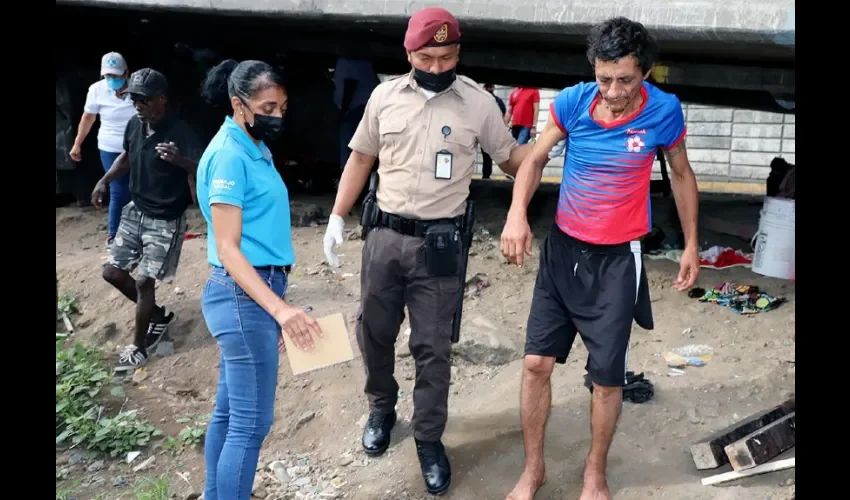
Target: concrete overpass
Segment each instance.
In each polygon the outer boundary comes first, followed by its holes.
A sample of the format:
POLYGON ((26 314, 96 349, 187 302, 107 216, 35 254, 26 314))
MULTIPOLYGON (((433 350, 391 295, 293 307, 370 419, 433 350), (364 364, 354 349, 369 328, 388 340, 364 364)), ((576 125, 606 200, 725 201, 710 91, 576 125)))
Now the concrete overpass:
POLYGON ((206 45, 223 42, 230 36, 242 38, 233 42, 263 44, 272 39, 289 50, 305 53, 341 53, 352 49, 376 59, 384 72, 393 72, 406 66, 400 44, 408 15, 425 6, 439 5, 452 11, 461 21, 464 36, 463 69, 474 78, 555 88, 592 76, 584 52, 585 37, 593 24, 619 14, 644 23, 659 41, 663 58, 653 78, 688 101, 776 110, 775 98, 795 100, 795 5, 793 0, 745 1, 654 0, 646 3, 629 0, 590 1, 586 0, 532 0, 524 3, 513 0, 445 0, 438 2, 388 0, 57 0, 58 8, 76 7, 90 12, 108 10, 117 15, 144 17, 161 24, 163 34, 169 33, 169 20, 182 19, 183 28, 174 28, 175 35, 189 36, 206 45), (208 33, 186 33, 203 29, 208 33), (245 37, 246 26, 252 36, 245 37))

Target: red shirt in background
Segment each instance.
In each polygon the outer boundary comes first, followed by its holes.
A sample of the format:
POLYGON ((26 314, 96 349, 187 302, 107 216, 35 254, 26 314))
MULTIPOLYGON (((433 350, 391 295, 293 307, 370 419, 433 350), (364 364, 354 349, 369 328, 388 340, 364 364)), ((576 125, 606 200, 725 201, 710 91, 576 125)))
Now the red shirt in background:
POLYGON ((540 102, 540 97, 539 90, 535 88, 530 88, 518 87, 509 95, 509 104, 512 109, 511 126, 535 127, 537 123, 533 123, 533 105, 540 102))

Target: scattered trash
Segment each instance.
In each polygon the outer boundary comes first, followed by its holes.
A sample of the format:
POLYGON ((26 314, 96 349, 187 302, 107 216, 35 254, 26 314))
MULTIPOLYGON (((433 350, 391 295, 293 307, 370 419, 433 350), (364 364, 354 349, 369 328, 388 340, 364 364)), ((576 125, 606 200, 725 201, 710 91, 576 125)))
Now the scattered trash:
POLYGON ((740 250, 736 250, 730 247, 713 246, 707 250, 700 252, 700 261, 701 267, 706 267, 718 269, 723 269, 736 266, 751 267, 753 256, 751 253, 745 253, 740 250))
POLYGON ((701 302, 708 302, 729 308, 738 313, 746 315, 769 311, 779 307, 787 299, 774 297, 761 291, 756 285, 739 285, 733 282, 728 281, 717 285, 709 290, 696 288, 689 291, 689 297, 696 298, 701 302))
POLYGON ((477 273, 465 282, 465 292, 467 297, 478 297, 483 289, 490 286, 490 282, 485 273, 477 273))
MULTIPOLYGON (((626 384, 623 388, 623 400, 631 401, 632 403, 639 404, 649 401, 654 395, 654 385, 645 377, 643 372, 636 374, 629 370, 626 374, 626 384)), ((584 386, 593 394, 593 386, 589 374, 585 374, 584 379, 584 386)))
POLYGON ((696 345, 693 344, 681 347, 672 349, 672 352, 680 356, 689 357, 699 357, 710 356, 714 354, 714 349, 707 345, 696 345))
MULTIPOLYGON (((700 252, 700 266, 704 268, 717 269, 725 269, 738 266, 751 268, 752 264, 753 254, 747 253, 728 247, 715 246, 700 252)), ((680 249, 656 251, 647 253, 647 257, 654 260, 663 259, 679 262, 684 251, 680 249)))
POLYGON ((705 365, 711 358, 714 352, 712 347, 705 345, 688 345, 683 347, 675 348, 670 351, 664 353, 663 356, 668 366, 672 368, 681 368, 687 366, 695 366, 700 367, 705 365))
POLYGON ((130 463, 138 457, 141 453, 142 452, 136 451, 132 451, 134 452, 129 452, 127 455, 126 461, 128 464, 130 463))
POLYGON ((142 383, 143 381, 147 379, 149 375, 147 371, 143 368, 139 368, 134 371, 132 378, 132 382, 137 385, 142 383))
POLYGON ((147 459, 143 462, 133 468, 132 471, 135 473, 145 470, 153 466, 156 459, 156 455, 152 455, 147 459))
POLYGON ((665 352, 663 356, 668 367, 675 368, 681 368, 687 366, 695 366, 700 367, 705 365, 706 361, 699 357, 691 357, 683 356, 670 352, 665 352))

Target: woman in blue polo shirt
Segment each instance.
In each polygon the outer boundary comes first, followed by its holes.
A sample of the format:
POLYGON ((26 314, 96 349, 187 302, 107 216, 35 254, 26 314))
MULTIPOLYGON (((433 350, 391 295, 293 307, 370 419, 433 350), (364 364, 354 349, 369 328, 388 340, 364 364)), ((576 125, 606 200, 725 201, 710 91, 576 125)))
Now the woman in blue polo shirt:
POLYGON ((197 172, 197 194, 200 207, 208 226, 208 261, 213 268, 202 295, 202 310, 208 328, 220 347, 220 371, 216 402, 205 441, 206 483, 205 500, 249 500, 261 445, 272 425, 279 357, 278 344, 283 330, 301 350, 313 346, 312 334, 321 335, 317 322, 302 310, 284 302, 288 272, 295 259, 291 236, 288 190, 276 170, 266 143, 277 139, 283 128, 283 116, 287 108, 287 96, 281 78, 270 65, 260 61, 236 62, 228 59, 209 71, 202 92, 206 100, 227 114, 223 124, 201 158, 197 172))

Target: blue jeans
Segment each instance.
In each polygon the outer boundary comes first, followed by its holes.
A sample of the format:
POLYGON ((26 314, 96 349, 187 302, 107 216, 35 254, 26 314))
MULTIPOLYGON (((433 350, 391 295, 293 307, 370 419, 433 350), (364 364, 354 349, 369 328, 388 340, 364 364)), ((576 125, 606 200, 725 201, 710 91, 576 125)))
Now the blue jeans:
POLYGON ((519 126, 511 126, 511 132, 513 136, 517 141, 518 145, 523 145, 529 142, 530 138, 531 127, 519 126))
MULTIPOLYGON (((202 294, 202 312, 209 330, 220 347, 220 372, 215 405, 206 435, 205 450, 206 483, 204 496, 205 500, 249 500, 257 466, 260 448, 272 425, 279 363, 278 342, 280 328, 275 319, 250 298, 223 268, 214 267, 202 294)), ((273 270, 258 270, 261 277, 278 296, 284 297, 287 285, 287 277, 282 271, 273 270)))
MULTIPOLYGON (((122 209, 130 201, 129 182, 129 175, 126 174, 113 180, 109 185, 110 193, 110 199, 108 211, 108 234, 109 238, 113 238, 116 234, 120 223, 122 209)), ((99 149, 102 164, 104 171, 108 171, 119 154, 105 151, 99 149)))

